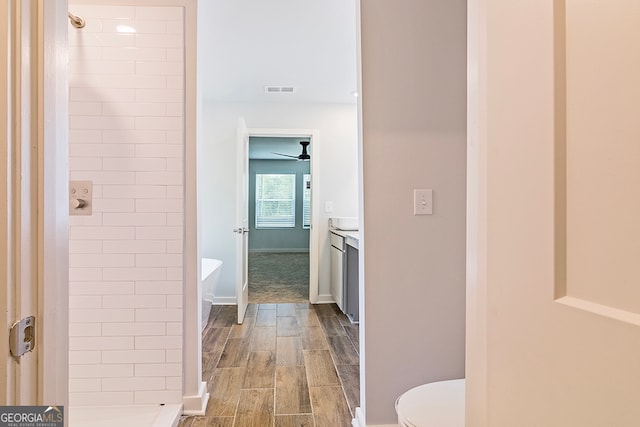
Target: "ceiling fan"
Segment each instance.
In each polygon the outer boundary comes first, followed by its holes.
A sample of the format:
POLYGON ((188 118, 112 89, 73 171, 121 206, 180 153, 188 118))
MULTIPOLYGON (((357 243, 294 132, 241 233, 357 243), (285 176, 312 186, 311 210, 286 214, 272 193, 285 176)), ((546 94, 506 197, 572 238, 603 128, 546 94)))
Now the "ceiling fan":
POLYGON ((286 154, 278 153, 271 153, 278 155, 292 158, 300 160, 309 160, 310 156, 307 152, 307 146, 311 145, 310 144, 310 141, 304 141, 304 140, 299 142, 302 147, 302 152, 298 156, 286 154))

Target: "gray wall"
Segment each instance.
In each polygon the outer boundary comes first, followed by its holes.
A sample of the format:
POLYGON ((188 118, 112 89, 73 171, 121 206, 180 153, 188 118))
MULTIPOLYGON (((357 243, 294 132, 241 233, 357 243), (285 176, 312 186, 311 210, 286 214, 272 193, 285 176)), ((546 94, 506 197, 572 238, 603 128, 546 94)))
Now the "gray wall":
POLYGON ((310 162, 305 162, 293 160, 250 160, 249 165, 249 251, 272 252, 307 252, 309 248, 309 229, 304 229, 302 223, 303 201, 303 175, 310 172, 310 162), (277 174, 296 174, 296 228, 272 229, 255 229, 255 200, 256 184, 255 175, 268 173, 277 174))
POLYGON ((420 384, 441 380, 464 377, 465 339, 466 116, 466 0, 362 0, 361 7, 362 91, 362 189, 363 211, 360 250, 364 260, 363 294, 364 313, 360 318, 364 343, 363 384, 366 426, 395 424, 397 420, 394 408, 394 400, 405 391, 420 384), (434 214, 427 216, 413 216, 413 189, 434 189, 434 214))

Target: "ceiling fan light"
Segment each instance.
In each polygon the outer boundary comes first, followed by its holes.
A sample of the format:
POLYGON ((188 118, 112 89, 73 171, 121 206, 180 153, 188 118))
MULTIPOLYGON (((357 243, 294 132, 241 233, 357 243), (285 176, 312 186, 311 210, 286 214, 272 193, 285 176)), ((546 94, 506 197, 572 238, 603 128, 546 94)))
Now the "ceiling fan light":
POLYGON ((307 151, 307 146, 309 146, 310 142, 311 141, 300 141, 300 145, 302 146, 302 152, 298 157, 299 160, 309 160, 310 158, 310 156, 307 151))
POLYGON ((310 156, 307 151, 307 146, 309 146, 311 141, 307 141, 303 140, 304 141, 299 141, 299 142, 302 147, 302 152, 301 154, 296 156, 294 155, 279 153, 274 152, 271 154, 275 154, 281 156, 288 157, 302 161, 309 160, 310 156))

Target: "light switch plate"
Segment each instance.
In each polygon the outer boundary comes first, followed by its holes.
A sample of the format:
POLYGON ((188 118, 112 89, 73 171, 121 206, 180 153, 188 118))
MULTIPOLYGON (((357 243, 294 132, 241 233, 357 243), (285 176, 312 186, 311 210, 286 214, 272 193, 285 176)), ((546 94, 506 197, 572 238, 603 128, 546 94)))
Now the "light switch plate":
POLYGON ((69 215, 92 215, 92 181, 69 181, 69 215))
POLYGON ((414 215, 431 215, 433 212, 433 189, 414 189, 414 215))
POLYGON ((332 213, 333 211, 333 202, 331 201, 326 201, 325 204, 325 210, 324 208, 325 213, 332 213))

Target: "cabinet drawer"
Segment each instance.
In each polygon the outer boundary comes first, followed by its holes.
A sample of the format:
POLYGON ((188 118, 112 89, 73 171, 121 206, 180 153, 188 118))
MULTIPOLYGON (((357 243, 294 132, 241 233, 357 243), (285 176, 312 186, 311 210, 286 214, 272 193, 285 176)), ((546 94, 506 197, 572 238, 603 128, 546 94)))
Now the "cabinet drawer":
POLYGON ((331 245, 338 248, 342 250, 344 250, 344 237, 338 235, 334 233, 330 233, 330 241, 331 245))

